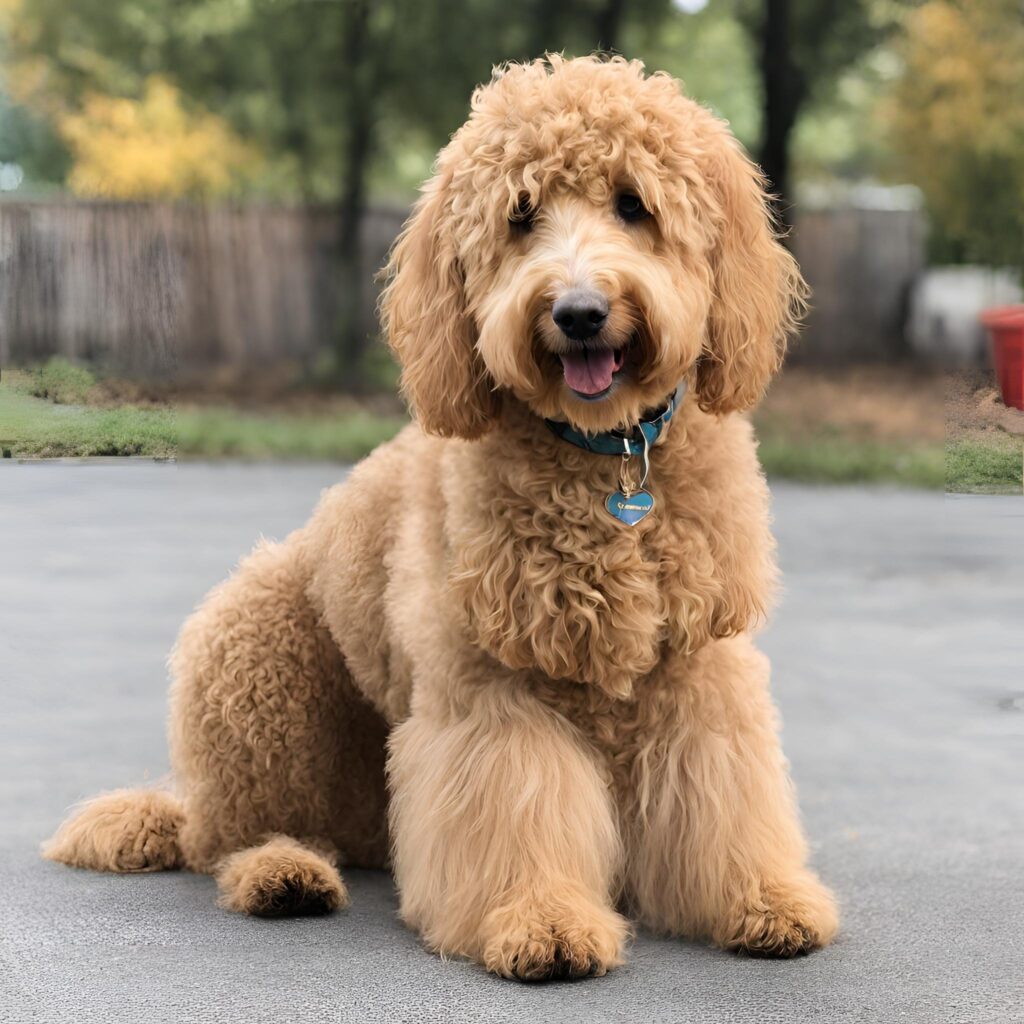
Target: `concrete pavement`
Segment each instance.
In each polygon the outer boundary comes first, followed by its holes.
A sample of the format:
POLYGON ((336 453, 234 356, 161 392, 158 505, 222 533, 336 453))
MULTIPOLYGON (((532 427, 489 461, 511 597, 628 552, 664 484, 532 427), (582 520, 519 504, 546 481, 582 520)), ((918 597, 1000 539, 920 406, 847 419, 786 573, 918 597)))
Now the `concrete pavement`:
POLYGON ((1003 1024, 1024 1021, 1024 795, 1024 500, 1007 498, 951 498, 886 490, 775 488, 775 511, 787 592, 762 643, 773 657, 775 690, 817 868, 843 901, 843 933, 832 948, 792 963, 741 959, 687 943, 638 936, 627 966, 603 979, 529 987, 493 979, 471 964, 443 963, 424 952, 398 922, 390 881, 384 874, 347 872, 353 908, 327 919, 249 920, 216 909, 212 880, 184 873, 120 877, 77 872, 39 860, 36 850, 75 799, 165 774, 165 657, 184 614, 260 535, 281 536, 306 518, 320 490, 343 475, 332 466, 0 465, 0 1021, 293 1022, 571 1021, 602 1022, 892 1022, 1003 1024))

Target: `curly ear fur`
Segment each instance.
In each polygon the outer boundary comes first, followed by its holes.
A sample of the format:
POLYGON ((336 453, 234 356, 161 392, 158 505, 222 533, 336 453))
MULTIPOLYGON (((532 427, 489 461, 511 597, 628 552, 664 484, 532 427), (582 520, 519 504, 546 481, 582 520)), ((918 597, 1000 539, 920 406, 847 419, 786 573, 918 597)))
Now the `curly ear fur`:
POLYGON ((766 194, 764 176, 722 126, 719 144, 712 150, 705 172, 721 206, 717 243, 712 254, 714 294, 708 328, 708 338, 697 369, 696 389, 700 406, 708 412, 722 413, 749 408, 759 401, 770 379, 782 364, 788 338, 806 310, 807 289, 794 258, 779 241, 766 194))
POLYGON ((381 301, 381 316, 386 337, 402 368, 402 388, 424 430, 445 437, 475 438, 487 431, 497 410, 498 398, 475 348, 476 328, 466 308, 462 270, 457 257, 444 180, 440 174, 429 183, 393 249, 384 275, 387 282, 381 301))

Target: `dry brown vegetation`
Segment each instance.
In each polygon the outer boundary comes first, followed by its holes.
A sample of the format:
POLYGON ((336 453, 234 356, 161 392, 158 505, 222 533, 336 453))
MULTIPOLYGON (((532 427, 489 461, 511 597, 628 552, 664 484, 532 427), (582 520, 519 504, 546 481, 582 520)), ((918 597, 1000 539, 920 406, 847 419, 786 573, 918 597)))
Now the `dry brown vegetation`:
POLYGON ((949 375, 947 382, 945 407, 947 436, 952 440, 967 437, 976 440, 983 440, 1004 434, 1010 437, 1024 437, 1024 411, 1008 407, 1003 404, 990 372, 980 371, 966 371, 949 375))
POLYGON ((915 367, 872 365, 828 370, 812 370, 798 366, 787 369, 773 384, 757 413, 757 420, 767 425, 785 424, 787 432, 794 436, 833 433, 865 440, 941 443, 944 439, 943 408, 944 381, 942 375, 915 367))

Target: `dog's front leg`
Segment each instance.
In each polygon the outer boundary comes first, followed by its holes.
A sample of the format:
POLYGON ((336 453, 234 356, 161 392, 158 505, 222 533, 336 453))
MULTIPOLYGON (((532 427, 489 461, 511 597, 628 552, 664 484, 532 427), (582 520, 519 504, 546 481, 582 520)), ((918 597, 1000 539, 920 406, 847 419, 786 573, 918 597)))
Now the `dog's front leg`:
POLYGON ((404 919, 440 954, 470 957, 499 975, 527 980, 602 974, 620 962, 627 924, 612 908, 611 898, 621 864, 620 840, 607 788, 591 752, 571 725, 510 680, 454 688, 435 701, 420 700, 411 717, 394 731, 390 745, 391 821, 395 871, 404 919))
POLYGON ((714 642, 689 659, 667 667, 663 703, 659 703, 635 762, 636 793, 631 817, 628 888, 641 920, 655 929, 689 937, 707 937, 720 946, 764 956, 793 956, 829 942, 838 927, 833 896, 806 866, 806 847, 785 760, 777 737, 777 718, 768 689, 768 663, 746 636, 714 642))

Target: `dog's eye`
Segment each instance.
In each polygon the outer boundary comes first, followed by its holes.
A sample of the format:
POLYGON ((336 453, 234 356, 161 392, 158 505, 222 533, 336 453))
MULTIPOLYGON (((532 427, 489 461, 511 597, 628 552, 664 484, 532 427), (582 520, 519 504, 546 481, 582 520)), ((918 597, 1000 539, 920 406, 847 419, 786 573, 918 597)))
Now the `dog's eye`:
POLYGON ((532 229, 534 217, 534 211, 528 195, 524 194, 520 195, 514 208, 509 217, 509 224, 513 230, 521 232, 528 232, 532 229))
POLYGON ((648 218, 650 214, 636 194, 625 192, 619 195, 616 202, 616 211, 621 218, 628 222, 635 222, 648 218))

